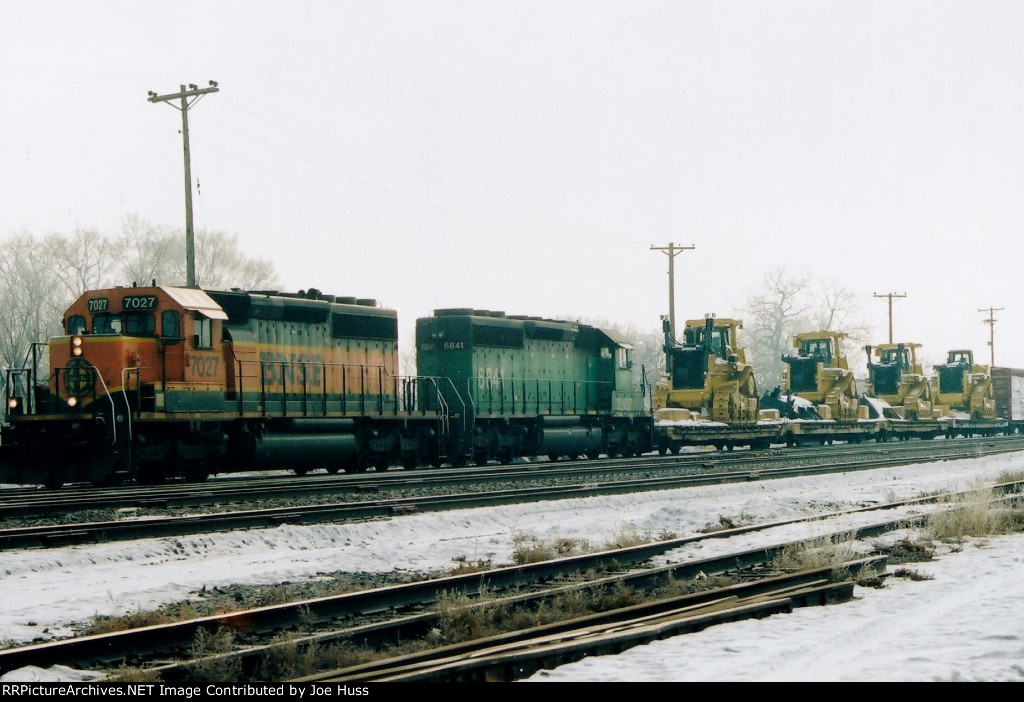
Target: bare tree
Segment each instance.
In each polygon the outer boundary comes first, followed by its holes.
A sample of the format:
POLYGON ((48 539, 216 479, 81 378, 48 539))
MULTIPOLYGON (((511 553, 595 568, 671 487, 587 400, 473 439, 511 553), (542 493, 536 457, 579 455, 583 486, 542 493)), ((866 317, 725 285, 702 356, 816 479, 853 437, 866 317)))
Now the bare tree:
POLYGON ((179 250, 184 251, 183 237, 179 237, 174 233, 153 225, 134 214, 124 216, 122 223, 122 232, 115 242, 118 266, 114 276, 119 276, 118 282, 125 283, 131 282, 145 285, 155 280, 158 284, 183 285, 185 281, 183 255, 179 255, 179 250))
POLYGON ((64 292, 69 302, 79 295, 83 290, 94 289, 110 282, 109 278, 114 271, 114 256, 111 242, 94 229, 86 229, 76 228, 70 238, 56 233, 46 236, 43 243, 44 248, 54 253, 55 261, 54 274, 63 287, 64 292))
MULTIPOLYGON (((263 259, 248 258, 239 250, 238 234, 230 235, 220 232, 212 232, 201 229, 196 235, 195 246, 196 268, 196 281, 199 286, 215 288, 234 287, 245 289, 267 289, 275 287, 278 283, 276 272, 271 262, 263 259)), ((184 261, 184 249, 182 249, 181 261, 184 261)))
POLYGON ((60 332, 64 295, 61 283, 53 274, 56 264, 56 253, 52 248, 42 245, 29 233, 24 231, 9 238, 0 249, 0 363, 5 369, 22 367, 31 356, 32 345, 60 332))
POLYGON ((856 375, 865 376, 867 359, 864 353, 864 344, 868 342, 873 328, 861 316, 864 305, 855 293, 833 281, 829 281, 825 284, 816 314, 815 330, 829 330, 840 331, 847 335, 842 349, 847 358, 850 368, 856 375))
MULTIPOLYGON (((50 234, 39 240, 26 230, 0 241, 0 365, 5 369, 23 367, 35 343, 42 362, 45 351, 42 341, 62 333, 62 316, 69 305, 86 290, 118 284, 138 283, 144 286, 154 280, 159 284, 184 285, 185 254, 184 237, 181 233, 155 226, 135 215, 126 215, 123 220, 120 234, 114 238, 105 237, 94 229, 77 229, 69 236, 50 234)), ((248 289, 270 288, 277 285, 277 275, 270 261, 246 257, 239 249, 237 235, 202 231, 197 235, 199 271, 197 281, 204 285, 248 289)))
POLYGON ((748 361, 754 365, 755 378, 760 391, 769 391, 780 384, 784 367, 781 357, 790 350, 790 341, 793 335, 807 326, 813 307, 807 300, 807 292, 810 282, 808 276, 797 276, 780 267, 766 273, 762 278, 759 292, 749 298, 743 310, 746 343, 741 340, 748 352, 748 361))

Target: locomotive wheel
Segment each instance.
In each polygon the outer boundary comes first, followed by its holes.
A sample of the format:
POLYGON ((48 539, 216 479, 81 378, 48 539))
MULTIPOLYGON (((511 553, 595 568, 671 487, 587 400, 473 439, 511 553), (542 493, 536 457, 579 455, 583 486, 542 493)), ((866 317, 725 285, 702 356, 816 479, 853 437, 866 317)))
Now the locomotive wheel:
POLYGON ((197 483, 206 481, 210 474, 209 468, 202 464, 195 464, 184 467, 183 473, 186 482, 197 483))
POLYGON ((591 460, 595 460, 599 458, 601 453, 600 450, 595 449, 586 453, 587 458, 591 460))
POLYGON ((159 464, 145 464, 139 467, 137 478, 137 482, 142 485, 156 485, 163 484, 164 480, 164 473, 159 464))
POLYGON ((327 467, 326 469, 328 474, 334 475, 339 473, 341 469, 340 465, 335 464, 327 467))
POLYGON ((46 472, 46 476, 43 482, 46 488, 51 489, 58 489, 62 487, 65 481, 62 470, 57 468, 51 468, 46 472))
POLYGON ((298 476, 305 476, 308 472, 308 467, 297 467, 293 468, 293 472, 298 476))
POLYGON ((548 458, 551 462, 556 462, 559 460, 560 456, 557 454, 550 454, 549 453, 548 458))

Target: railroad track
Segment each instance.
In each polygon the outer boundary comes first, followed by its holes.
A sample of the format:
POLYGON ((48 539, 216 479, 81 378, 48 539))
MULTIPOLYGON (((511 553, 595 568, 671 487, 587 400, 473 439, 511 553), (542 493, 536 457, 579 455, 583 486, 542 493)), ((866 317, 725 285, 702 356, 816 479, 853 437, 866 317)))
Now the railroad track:
POLYGON ((853 598, 854 579, 835 580, 839 571, 856 578, 865 568, 883 576, 885 558, 845 562, 839 568, 821 568, 634 606, 437 649, 298 678, 291 681, 305 683, 436 682, 508 682, 527 677, 538 671, 596 655, 616 654, 634 646, 673 636, 696 632, 715 625, 791 612, 797 607, 842 603, 853 598))
POLYGON ((1024 436, 908 442, 885 444, 840 444, 824 447, 807 447, 797 450, 778 448, 763 451, 699 452, 665 456, 649 455, 637 458, 603 459, 596 461, 546 461, 508 466, 489 465, 452 470, 393 470, 380 473, 292 476, 266 475, 245 479, 232 475, 198 484, 177 482, 159 486, 107 488, 70 487, 57 491, 29 488, 0 488, 0 523, 26 520, 75 522, 75 513, 130 512, 148 516, 176 510, 210 508, 223 511, 244 503, 330 501, 346 495, 350 501, 373 500, 376 494, 435 491, 447 487, 468 491, 472 486, 497 482, 511 484, 560 480, 585 483, 599 478, 644 473, 693 473, 762 467, 777 462, 788 464, 820 463, 825 458, 876 457, 886 455, 917 456, 917 461, 944 460, 951 454, 949 444, 963 444, 957 452, 961 455, 980 455, 978 446, 987 451, 998 446, 1007 451, 1024 450, 1024 436))
MULTIPOLYGON (((236 660, 242 671, 251 675, 274 641, 267 641, 282 631, 311 626, 315 622, 328 630, 296 639, 291 645, 304 647, 342 641, 379 646, 421 636, 436 625, 438 612, 422 610, 435 604, 443 593, 517 592, 508 596, 516 607, 529 607, 574 588, 590 590, 622 586, 646 588, 672 580, 691 581, 699 575, 708 576, 762 567, 785 549, 820 541, 821 536, 866 538, 919 523, 927 517, 891 511, 964 495, 957 493, 739 528, 527 565, 502 568, 255 609, 158 626, 76 638, 0 650, 0 673, 28 665, 63 665, 112 669, 124 664, 148 667, 164 681, 187 680, 196 663, 188 649, 199 633, 225 629, 244 634, 246 648, 221 655, 213 666, 236 660), (639 567, 655 558, 704 541, 777 528, 801 522, 817 525, 824 532, 808 539, 725 553, 714 557, 652 567, 639 567), (836 520, 879 511, 890 511, 889 518, 828 530, 836 520), (615 570, 599 580, 551 586, 579 573, 615 570), (378 619, 371 623, 354 623, 369 615, 378 619), (176 656, 182 658, 181 662, 154 664, 176 656), (547 589, 531 591, 547 584, 547 589)), ((1009 483, 998 488, 1009 494, 1021 489, 1021 483, 1009 483)))
POLYGON ((575 498, 681 488, 703 485, 774 479, 879 468, 927 461, 944 461, 1020 450, 1018 443, 986 442, 965 446, 962 441, 934 444, 924 457, 918 451, 900 452, 896 455, 875 451, 865 455, 851 452, 840 459, 780 468, 748 468, 637 478, 626 472, 611 480, 582 482, 562 485, 546 484, 536 487, 502 489, 400 498, 219 512, 181 516, 15 527, 0 530, 0 549, 41 548, 77 544, 219 532, 241 529, 270 528, 286 524, 310 524, 390 517, 396 515, 546 500, 575 498))

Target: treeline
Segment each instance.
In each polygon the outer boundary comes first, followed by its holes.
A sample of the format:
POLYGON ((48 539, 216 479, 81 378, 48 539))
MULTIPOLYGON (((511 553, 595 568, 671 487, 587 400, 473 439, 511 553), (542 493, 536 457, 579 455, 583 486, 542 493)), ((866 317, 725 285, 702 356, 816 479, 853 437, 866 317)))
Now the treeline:
MULTIPOLYGON (((119 234, 110 235, 91 229, 76 228, 71 234, 54 233, 40 236, 28 231, 17 232, 0 241, 0 363, 4 369, 23 366, 33 344, 62 333, 61 318, 68 305, 86 290, 117 285, 150 285, 154 280, 158 285, 183 286, 186 280, 185 236, 183 230, 160 227, 132 214, 124 218, 119 234)), ((236 287, 251 289, 275 288, 278 283, 277 273, 271 261, 248 257, 241 252, 237 235, 199 229, 194 236, 195 277, 198 286, 211 288, 236 287)))

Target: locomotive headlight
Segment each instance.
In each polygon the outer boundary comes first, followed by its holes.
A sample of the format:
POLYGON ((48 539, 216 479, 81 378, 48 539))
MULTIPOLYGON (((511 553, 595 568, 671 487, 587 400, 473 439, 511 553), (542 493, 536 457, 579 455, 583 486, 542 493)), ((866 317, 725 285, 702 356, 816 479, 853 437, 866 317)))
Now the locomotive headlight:
POLYGON ((72 408, 73 408, 77 405, 78 401, 76 397, 72 396, 67 399, 67 405, 72 408))
POLYGON ((11 411, 17 409, 19 402, 18 398, 13 398, 13 397, 8 400, 8 406, 11 411))
POLYGON ((77 357, 81 356, 83 352, 83 340, 81 336, 74 336, 71 340, 71 355, 77 357))

